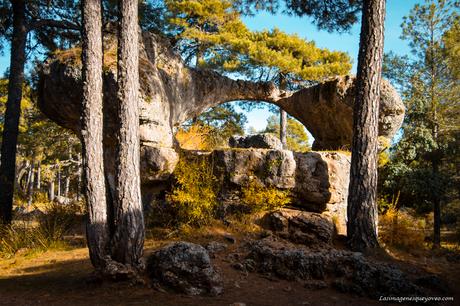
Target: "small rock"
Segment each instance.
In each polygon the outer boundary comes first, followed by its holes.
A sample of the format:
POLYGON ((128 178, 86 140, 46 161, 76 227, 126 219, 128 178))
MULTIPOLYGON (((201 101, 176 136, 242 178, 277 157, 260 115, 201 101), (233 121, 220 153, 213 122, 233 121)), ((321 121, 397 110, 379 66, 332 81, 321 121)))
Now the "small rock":
POLYGON ((237 303, 233 303, 228 306, 246 306, 246 304, 241 302, 235 302, 237 303))
POLYGON ((208 243, 206 247, 209 253, 218 253, 224 251, 226 248, 227 250, 227 245, 224 244, 219 242, 213 241, 209 243, 208 243))
POLYGON ((234 244, 236 243, 236 238, 229 234, 224 234, 224 236, 225 240, 226 240, 231 243, 234 244))

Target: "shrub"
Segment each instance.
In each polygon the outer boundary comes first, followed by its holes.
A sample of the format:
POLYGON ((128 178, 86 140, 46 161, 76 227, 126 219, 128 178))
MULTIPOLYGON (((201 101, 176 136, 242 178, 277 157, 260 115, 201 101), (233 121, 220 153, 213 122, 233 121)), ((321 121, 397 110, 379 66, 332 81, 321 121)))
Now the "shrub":
POLYGON ((166 200, 177 210, 178 222, 193 225, 202 225, 208 223, 213 216, 217 203, 216 189, 217 181, 213 173, 213 167, 207 156, 185 156, 183 153, 175 169, 174 174, 176 182, 171 192, 166 196, 166 200))
POLYGON ((380 240, 386 244, 402 248, 420 248, 424 246, 426 223, 424 219, 414 217, 413 215, 406 211, 399 211, 391 207, 383 214, 379 218, 380 231, 379 236, 380 240))
POLYGON ((254 180, 250 180, 248 184, 242 188, 242 201, 251 208, 251 211, 256 212, 262 211, 273 210, 283 207, 291 202, 290 193, 288 190, 284 191, 279 189, 275 187, 266 187, 256 180, 252 179, 254 180))
POLYGON ((11 225, 6 225, 0 226, 0 257, 13 257, 20 249, 34 250, 32 249, 45 250, 52 248, 61 247, 66 244, 64 240, 64 236, 70 233, 76 226, 81 224, 81 207, 77 205, 71 205, 63 206, 53 203, 49 203, 44 214, 37 218, 37 222, 18 222, 11 225))

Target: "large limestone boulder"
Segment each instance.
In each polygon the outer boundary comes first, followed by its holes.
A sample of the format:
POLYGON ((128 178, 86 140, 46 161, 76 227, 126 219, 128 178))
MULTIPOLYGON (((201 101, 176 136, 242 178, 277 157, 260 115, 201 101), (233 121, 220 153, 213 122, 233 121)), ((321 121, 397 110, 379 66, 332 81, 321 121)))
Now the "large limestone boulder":
POLYGON ((146 270, 153 282, 161 286, 189 295, 200 295, 204 294, 213 295, 217 295, 223 293, 223 283, 219 274, 213 267, 207 250, 203 247, 196 244, 185 242, 175 242, 155 252, 148 257, 146 270))
POLYGON ((260 224, 265 228, 272 231, 280 236, 293 242, 308 245, 325 243, 330 244, 335 232, 334 225, 332 219, 329 215, 284 208, 279 210, 267 213, 260 221, 260 224))
POLYGON ((225 193, 235 195, 233 191, 246 187, 250 181, 257 181, 261 186, 278 188, 291 191, 292 205, 303 210, 329 214, 333 218, 338 234, 346 234, 346 210, 348 193, 350 158, 347 154, 336 152, 317 152, 295 153, 288 150, 246 149, 230 150, 217 150, 211 153, 210 157, 214 165, 214 172, 216 176, 222 183, 225 193))

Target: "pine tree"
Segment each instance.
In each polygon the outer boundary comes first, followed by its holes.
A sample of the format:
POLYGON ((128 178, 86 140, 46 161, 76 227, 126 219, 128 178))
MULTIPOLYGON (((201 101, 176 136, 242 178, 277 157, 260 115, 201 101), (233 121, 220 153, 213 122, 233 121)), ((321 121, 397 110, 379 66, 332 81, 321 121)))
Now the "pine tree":
POLYGON ((441 202, 445 200, 449 193, 454 174, 451 169, 455 169, 459 154, 457 146, 459 137, 458 132, 460 107, 458 103, 460 96, 460 86, 458 70, 458 52, 455 46, 460 40, 458 29, 458 15, 455 10, 460 5, 456 2, 440 0, 429 0, 423 5, 415 5, 402 25, 403 31, 402 38, 408 41, 413 55, 412 57, 401 57, 391 53, 386 56, 385 74, 400 90, 407 110, 401 139, 395 147, 392 162, 385 167, 383 185, 386 191, 392 193, 400 193, 402 205, 415 206, 421 211, 425 210, 424 206, 431 206, 434 212, 434 226, 433 247, 440 247, 440 236, 441 202))
POLYGON ((108 212, 106 200, 106 194, 103 157, 103 111, 102 88, 103 84, 102 73, 103 58, 102 39, 102 16, 101 1, 83 0, 82 5, 83 28, 82 39, 82 68, 83 90, 82 113, 82 129, 81 133, 84 165, 85 189, 85 197, 88 209, 87 238, 91 261, 96 270, 103 271, 105 267, 109 244, 109 235, 108 212))
POLYGON ((116 226, 112 241, 112 258, 117 262, 137 268, 141 263, 144 240, 144 228, 143 209, 141 201, 140 180, 140 165, 139 112, 138 102, 139 98, 138 45, 139 28, 138 23, 138 1, 120 0, 119 5, 118 56, 117 62, 118 72, 118 91, 117 95, 119 127, 117 132, 116 173, 115 183, 116 187, 116 195, 114 211, 114 222, 116 226))
POLYGON ((377 207, 376 203, 377 187, 378 119, 381 75, 383 56, 385 0, 363 0, 362 23, 360 38, 360 45, 358 61, 358 69, 354 107, 353 122, 352 157, 350 171, 350 182, 348 195, 347 218, 347 236, 349 245, 352 249, 361 251, 378 247, 377 232, 377 207))

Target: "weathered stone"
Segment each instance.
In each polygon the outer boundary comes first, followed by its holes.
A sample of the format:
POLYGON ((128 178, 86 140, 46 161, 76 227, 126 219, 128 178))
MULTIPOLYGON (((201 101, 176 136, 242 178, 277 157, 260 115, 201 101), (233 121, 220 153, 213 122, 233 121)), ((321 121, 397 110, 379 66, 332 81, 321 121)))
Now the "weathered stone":
POLYGON ((221 277, 212 265, 208 252, 202 246, 186 242, 176 242, 157 251, 150 255, 147 261, 147 271, 150 277, 154 282, 182 293, 190 295, 199 295, 204 294, 217 295, 223 293, 223 285, 221 277))
POLYGON ((157 181, 163 181, 169 179, 174 170, 177 163, 179 159, 179 156, 175 150, 171 148, 157 147, 146 146, 142 146, 140 154, 141 154, 141 167, 140 169, 142 181, 143 183, 147 183, 157 181))
POLYGON ((296 247, 292 245, 268 239, 265 239, 251 243, 247 257, 255 261, 258 272, 275 276, 279 278, 291 280, 313 280, 330 281, 333 286, 341 291, 349 292, 374 298, 381 296, 388 296, 393 295, 404 296, 421 294, 422 290, 410 280, 408 276, 396 267, 364 257, 361 253, 333 249, 314 251, 296 247))
POLYGON ((294 188, 295 184, 295 173, 296 165, 293 153, 287 150, 244 149, 238 150, 216 150, 212 153, 215 164, 215 174, 218 178, 222 178, 227 184, 233 184, 239 186, 246 186, 250 180, 256 180, 261 184, 282 189, 294 188))
MULTIPOLYGON (((175 53, 168 40, 152 33, 145 32, 140 38, 140 71, 141 89, 139 105, 140 109, 140 132, 141 144, 147 143, 152 146, 173 147, 174 127, 214 106, 231 101, 241 100, 262 101, 278 105, 306 126, 315 139, 314 148, 319 149, 337 149, 350 146, 352 131, 352 106, 354 102, 354 77, 341 77, 300 90, 294 93, 280 91, 274 84, 265 82, 254 82, 231 79, 209 70, 192 69, 186 66, 179 55, 175 53)), ((78 64, 66 62, 59 58, 49 60, 43 67, 40 78, 39 95, 39 107, 47 116, 61 125, 80 133, 80 116, 82 88, 81 83, 81 72, 78 64)), ((379 135, 391 139, 401 125, 404 113, 404 107, 394 88, 386 81, 382 81, 382 91, 380 103, 379 128, 379 135)), ((114 145, 114 129, 118 123, 115 119, 116 67, 109 67, 104 75, 104 87, 105 145, 114 145)))
POLYGON ((334 233, 334 225, 330 216, 322 214, 296 210, 284 208, 276 211, 267 213, 261 220, 261 225, 266 228, 273 231, 282 237, 287 239, 293 242, 308 245, 322 243, 331 243, 334 233))
POLYGON ((267 149, 282 150, 283 146, 279 138, 273 134, 269 133, 264 133, 260 134, 255 134, 244 136, 240 136, 236 135, 232 136, 229 140, 229 146, 233 148, 258 148, 267 149))

